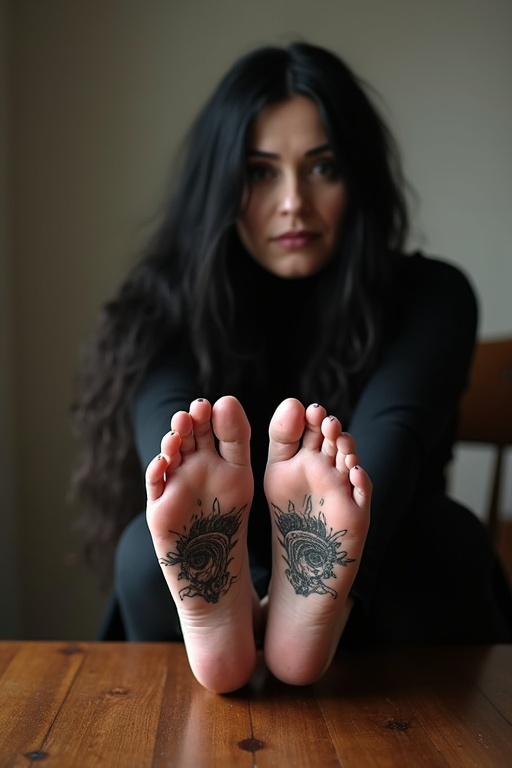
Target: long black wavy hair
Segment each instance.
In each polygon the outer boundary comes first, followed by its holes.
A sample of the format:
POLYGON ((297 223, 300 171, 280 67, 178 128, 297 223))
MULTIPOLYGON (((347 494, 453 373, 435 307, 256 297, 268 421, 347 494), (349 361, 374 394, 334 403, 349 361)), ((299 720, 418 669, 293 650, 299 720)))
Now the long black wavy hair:
POLYGON ((315 382, 314 397, 343 414, 349 413, 360 383, 369 373, 383 345, 383 322, 391 253, 402 250, 408 227, 403 180, 396 145, 361 82, 338 57, 321 48, 301 42, 285 47, 263 47, 243 56, 226 74, 193 125, 187 141, 185 157, 163 223, 143 257, 124 282, 115 298, 103 308, 96 331, 86 349, 74 411, 74 420, 82 450, 72 482, 73 495, 87 505, 83 521, 88 559, 107 572, 121 529, 145 506, 142 472, 134 445, 130 415, 134 395, 148 367, 164 346, 185 345, 192 349, 197 363, 202 391, 214 396, 231 392, 237 365, 218 365, 233 349, 236 320, 237 280, 243 279, 233 267, 233 255, 242 248, 235 227, 244 188, 248 134, 255 118, 265 106, 300 94, 314 99, 346 187, 349 203, 339 244, 321 288, 321 311, 315 312, 314 343, 301 375, 300 392, 306 402, 315 382))

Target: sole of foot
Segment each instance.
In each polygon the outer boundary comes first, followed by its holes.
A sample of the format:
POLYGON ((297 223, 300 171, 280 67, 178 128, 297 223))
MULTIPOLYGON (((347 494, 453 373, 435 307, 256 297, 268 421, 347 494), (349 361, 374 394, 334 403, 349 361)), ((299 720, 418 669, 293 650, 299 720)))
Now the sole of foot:
POLYGON ((265 490, 273 525, 273 566, 269 597, 264 651, 267 664, 275 676, 287 683, 302 685, 311 683, 320 678, 330 664, 350 612, 351 600, 348 595, 357 572, 369 525, 372 486, 369 477, 359 465, 353 438, 342 431, 340 422, 317 403, 306 408, 297 400, 288 398, 277 408, 270 425, 269 457, 265 477, 265 490))
POLYGON ((253 629, 253 593, 247 555, 247 523, 253 495, 253 482, 249 449, 250 427, 241 404, 234 397, 223 397, 212 406, 206 399, 194 400, 189 410, 176 413, 171 420, 171 431, 162 438, 161 453, 149 465, 146 472, 147 504, 147 519, 156 553, 179 614, 185 644, 192 671, 203 686, 220 693, 236 690, 247 682, 254 668, 255 656, 253 629))

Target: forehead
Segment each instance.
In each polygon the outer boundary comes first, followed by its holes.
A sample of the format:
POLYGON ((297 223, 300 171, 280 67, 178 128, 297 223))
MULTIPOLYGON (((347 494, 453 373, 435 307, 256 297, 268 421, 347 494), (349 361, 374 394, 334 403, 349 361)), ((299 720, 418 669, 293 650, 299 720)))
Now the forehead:
POLYGON ((316 103, 310 98, 297 95, 287 100, 266 106, 255 119, 249 137, 250 149, 254 149, 281 154, 284 149, 295 150, 304 152, 314 147, 327 143, 326 135, 316 103))

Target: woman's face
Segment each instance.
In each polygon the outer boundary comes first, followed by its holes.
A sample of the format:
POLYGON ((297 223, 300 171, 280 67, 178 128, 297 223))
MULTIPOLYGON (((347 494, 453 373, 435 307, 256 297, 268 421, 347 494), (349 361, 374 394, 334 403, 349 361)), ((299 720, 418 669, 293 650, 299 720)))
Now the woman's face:
POLYGON ((347 194, 314 101, 304 96, 295 96, 289 100, 267 106, 257 117, 250 132, 247 153, 246 182, 237 223, 237 230, 242 243, 255 260, 271 273, 284 278, 297 278, 310 276, 320 271, 331 259, 341 228, 346 208, 347 194))

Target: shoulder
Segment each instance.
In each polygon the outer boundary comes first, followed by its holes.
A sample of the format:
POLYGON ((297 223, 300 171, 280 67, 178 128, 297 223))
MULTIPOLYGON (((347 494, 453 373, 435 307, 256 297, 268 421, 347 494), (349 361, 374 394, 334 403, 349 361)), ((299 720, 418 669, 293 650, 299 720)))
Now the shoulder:
POLYGON ((434 307, 440 303, 448 302, 454 310, 465 310, 476 315, 478 311, 478 301, 475 289, 470 278, 460 266, 438 257, 424 255, 421 251, 410 254, 398 254, 393 256, 393 281, 395 288, 395 294, 400 303, 405 302, 409 307, 413 303, 434 307))

